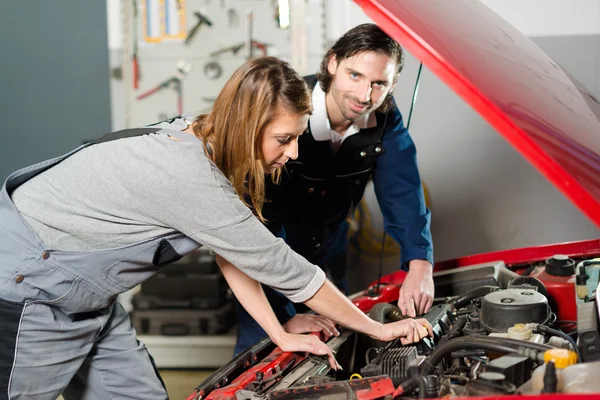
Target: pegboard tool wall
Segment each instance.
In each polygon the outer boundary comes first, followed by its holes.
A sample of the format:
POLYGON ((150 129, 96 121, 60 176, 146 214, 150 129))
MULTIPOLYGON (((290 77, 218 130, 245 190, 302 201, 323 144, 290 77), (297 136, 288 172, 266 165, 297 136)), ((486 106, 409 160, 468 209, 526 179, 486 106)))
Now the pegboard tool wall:
MULTIPOLYGON (((112 77, 113 103, 113 128, 119 129, 125 126, 125 113, 129 112, 129 125, 133 127, 150 123, 178 114, 178 95, 172 86, 160 90, 139 101, 136 97, 177 74, 177 63, 183 59, 193 67, 182 79, 182 100, 184 113, 197 114, 209 111, 215 98, 224 84, 231 75, 248 57, 247 44, 236 54, 228 52, 212 57, 213 51, 248 42, 248 11, 253 13, 253 40, 269 44, 267 54, 291 61, 291 30, 279 28, 275 15, 274 1, 270 0, 185 0, 185 22, 188 34, 198 21, 195 12, 199 12, 210 20, 212 26, 203 23, 187 46, 182 39, 164 39, 158 43, 149 43, 144 40, 144 1, 137 0, 138 14, 135 24, 131 15, 127 29, 122 30, 131 36, 130 43, 137 42, 137 53, 140 75, 137 89, 132 88, 134 83, 112 77), (222 69, 221 75, 214 80, 206 76, 205 67, 208 62, 217 62, 222 69), (238 17, 237 26, 230 23, 229 9, 236 10, 238 17), (129 96, 124 85, 129 85, 129 96), (124 107, 129 100, 129 108, 124 107)), ((316 72, 323 54, 324 42, 322 0, 307 0, 307 21, 306 38, 308 46, 307 64, 309 73, 316 72)), ((113 51, 111 55, 112 66, 120 65, 123 60, 121 53, 113 51)), ((261 51, 254 47, 253 55, 260 55, 261 51)), ((128 19, 122 17, 122 25, 128 19)))

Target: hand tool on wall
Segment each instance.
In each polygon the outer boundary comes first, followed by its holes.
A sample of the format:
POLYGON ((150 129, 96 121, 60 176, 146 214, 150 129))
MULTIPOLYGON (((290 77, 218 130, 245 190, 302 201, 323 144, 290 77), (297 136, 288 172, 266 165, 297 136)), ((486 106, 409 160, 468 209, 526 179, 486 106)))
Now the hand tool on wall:
POLYGON ((237 10, 233 8, 229 8, 227 11, 228 21, 228 27, 231 28, 237 28, 239 25, 239 14, 237 10))
MULTIPOLYGON (((243 42, 238 44, 221 48, 208 54, 212 57, 214 57, 230 52, 234 54, 232 55, 237 55, 241 49, 247 46, 247 42, 243 42)), ((252 47, 257 49, 261 51, 261 56, 266 56, 268 48, 271 44, 254 40, 252 42, 252 47)))
POLYGON ((138 56, 138 0, 132 0, 133 4, 133 37, 132 72, 133 88, 137 90, 139 88, 140 72, 138 56))
POLYGON ((190 72, 192 68, 191 64, 183 60, 180 60, 177 65, 177 71, 175 75, 163 81, 157 85, 143 93, 138 96, 136 100, 141 100, 163 89, 171 87, 176 91, 177 95, 177 109, 178 114, 183 114, 183 102, 182 83, 182 79, 190 72))
POLYGON ((272 45, 267 43, 256 41, 258 40, 253 40, 252 42, 252 46, 260 51, 262 56, 267 56, 268 45, 269 46, 271 46, 272 45))
POLYGON ((216 61, 211 61, 204 65, 204 73, 207 78, 211 80, 214 80, 219 78, 222 74, 223 70, 221 65, 216 61))
POLYGON ((235 55, 237 55, 242 48, 246 45, 245 43, 242 43, 234 45, 225 47, 212 52, 209 55, 212 57, 218 56, 226 53, 231 52, 235 55))
POLYGON ((253 39, 253 19, 254 19, 252 10, 247 11, 248 27, 248 34, 247 38, 248 50, 248 59, 252 58, 253 56, 253 45, 252 47, 253 39))
POLYGON ((209 27, 213 25, 211 20, 209 20, 206 16, 199 12, 194 12, 194 14, 198 20, 198 21, 192 28, 188 34, 184 42, 185 45, 189 45, 199 29, 200 29, 203 24, 205 24, 209 27))

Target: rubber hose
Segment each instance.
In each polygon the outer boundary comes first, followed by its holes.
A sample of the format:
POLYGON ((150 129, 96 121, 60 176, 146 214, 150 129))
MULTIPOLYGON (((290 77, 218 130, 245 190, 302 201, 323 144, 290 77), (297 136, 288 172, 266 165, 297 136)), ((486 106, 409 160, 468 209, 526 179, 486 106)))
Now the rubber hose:
POLYGON ((511 345, 491 340, 487 338, 472 336, 467 336, 453 339, 442 345, 437 347, 423 363, 421 374, 426 375, 432 374, 435 370, 438 364, 448 355, 455 351, 466 349, 479 349, 496 352, 504 354, 517 353, 531 358, 537 361, 540 359, 539 352, 535 349, 529 348, 525 349, 516 347, 511 345), (532 350, 533 354, 525 350, 532 350))
POLYGON ((486 285, 472 289, 452 300, 451 303, 457 310, 469 304, 472 300, 486 295, 495 291, 499 289, 499 287, 495 286, 486 285))
POLYGON ((562 338, 568 341, 572 346, 577 355, 579 363, 583 362, 579 349, 576 342, 572 337, 565 333, 561 331, 548 327, 544 325, 538 325, 537 331, 543 333, 553 336, 557 336, 562 338))
POLYGON ((403 319, 401 311, 398 307, 388 303, 376 303, 369 312, 369 317, 374 320, 383 324, 389 322, 393 322, 398 321, 403 319))
MULTIPOLYGON (((403 318, 400 308, 394 305, 387 303, 376 303, 371 309, 368 314, 370 318, 382 324, 385 324, 389 322, 393 322, 402 320, 403 318)), ((371 338, 371 345, 374 347, 389 347, 387 343, 371 338)), ((380 356, 384 353, 382 352, 380 356)))
POLYGON ((481 357, 486 355, 485 351, 481 350, 460 350, 451 353, 451 357, 454 358, 477 357, 481 357))
POLYGON ((452 329, 442 336, 438 342, 438 346, 443 344, 453 339, 462 335, 462 331, 468 321, 468 316, 462 315, 458 317, 453 325, 452 329))
POLYGON ((547 350, 554 348, 548 345, 532 342, 509 338, 499 337, 479 336, 486 339, 492 341, 512 346, 525 347, 529 348, 543 352, 547 350))
POLYGON ((393 399, 395 399, 401 395, 405 393, 410 393, 419 387, 419 398, 423 398, 425 390, 425 376, 416 376, 407 380, 400 385, 393 394, 393 399))

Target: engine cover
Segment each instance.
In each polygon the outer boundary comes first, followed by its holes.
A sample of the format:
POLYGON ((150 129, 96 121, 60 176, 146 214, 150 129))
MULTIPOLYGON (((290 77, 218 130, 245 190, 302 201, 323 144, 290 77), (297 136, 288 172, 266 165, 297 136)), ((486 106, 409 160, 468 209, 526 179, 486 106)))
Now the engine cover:
POLYGON ((543 295, 534 290, 518 289, 507 289, 490 293, 482 298, 481 303, 480 321, 484 328, 489 332, 505 332, 511 327, 519 323, 542 323, 547 322, 550 316, 550 311, 547 298, 543 295))

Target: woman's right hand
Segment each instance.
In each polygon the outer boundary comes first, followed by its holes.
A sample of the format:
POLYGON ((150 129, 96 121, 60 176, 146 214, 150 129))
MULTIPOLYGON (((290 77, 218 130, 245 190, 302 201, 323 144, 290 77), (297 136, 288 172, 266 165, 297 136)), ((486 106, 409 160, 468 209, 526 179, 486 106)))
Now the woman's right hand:
POLYGON ((375 336, 375 338, 381 341, 390 341, 399 337, 402 344, 404 345, 418 342, 428 336, 433 337, 433 330, 431 325, 425 318, 415 319, 410 318, 399 321, 381 325, 379 332, 375 336))
POLYGON ((283 332, 278 337, 272 340, 279 348, 285 352, 306 352, 317 355, 322 356, 326 355, 332 369, 337 370, 341 370, 342 368, 337 361, 332 351, 325 343, 321 341, 317 335, 311 334, 294 334, 283 332))

